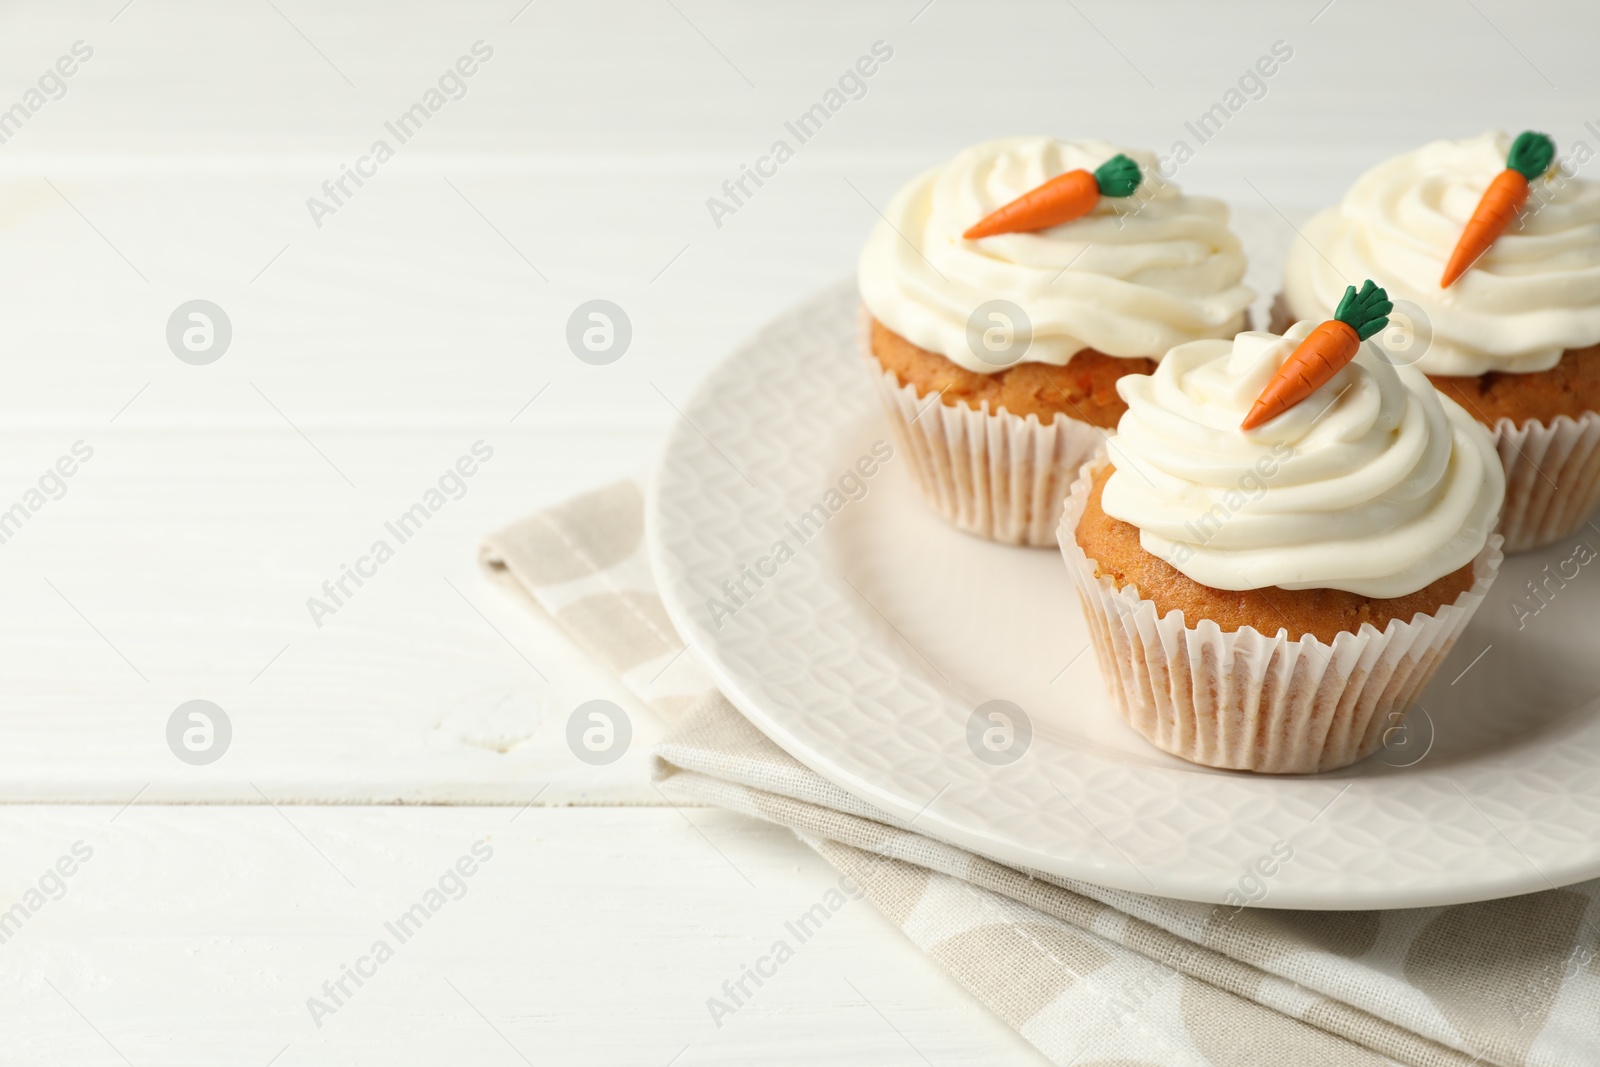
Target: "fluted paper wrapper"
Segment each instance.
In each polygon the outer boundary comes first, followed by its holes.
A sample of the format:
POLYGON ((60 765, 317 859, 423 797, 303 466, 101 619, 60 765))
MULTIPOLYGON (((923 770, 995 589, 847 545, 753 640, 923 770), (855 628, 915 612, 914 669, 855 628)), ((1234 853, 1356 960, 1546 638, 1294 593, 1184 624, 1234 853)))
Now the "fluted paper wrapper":
POLYGON ((1042 547, 1053 546, 1063 501, 1080 466, 1101 448, 1105 432, 1085 422, 1057 414, 1049 426, 1031 414, 1024 419, 1007 411, 990 412, 986 400, 981 409, 944 403, 937 394, 919 397, 914 385, 904 385, 873 356, 863 328, 862 347, 898 447, 908 460, 922 495, 936 512, 961 530, 1001 543, 1042 547))
POLYGON ((1577 421, 1561 414, 1550 425, 1533 419, 1519 428, 1510 419, 1501 419, 1492 433, 1507 477, 1507 495, 1499 529, 1505 539, 1505 552, 1512 553, 1539 548, 1570 537, 1582 528, 1600 504, 1600 414, 1586 411, 1577 421))
POLYGON ((1189 626, 1180 610, 1158 618, 1156 604, 1100 575, 1074 537, 1086 507, 1093 473, 1104 460, 1087 463, 1070 490, 1058 531, 1059 545, 1082 601, 1103 679, 1127 723, 1158 748, 1200 765, 1264 773, 1315 773, 1349 766, 1376 751, 1388 729, 1398 726, 1482 602, 1503 558, 1498 534, 1492 537, 1474 562, 1476 582, 1452 604, 1405 622, 1393 619, 1382 633, 1368 623, 1359 633, 1340 633, 1331 645, 1309 635, 1291 641, 1285 632, 1269 637, 1249 628, 1227 633, 1209 619, 1189 626))

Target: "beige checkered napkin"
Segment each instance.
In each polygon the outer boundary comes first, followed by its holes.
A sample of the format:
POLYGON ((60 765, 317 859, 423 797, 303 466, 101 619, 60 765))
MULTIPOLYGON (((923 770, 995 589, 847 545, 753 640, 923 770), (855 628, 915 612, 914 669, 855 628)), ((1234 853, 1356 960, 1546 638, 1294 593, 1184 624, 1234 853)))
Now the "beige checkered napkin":
POLYGON ((519 589, 677 728, 655 754, 658 786, 676 800, 721 806, 786 826, 861 887, 876 906, 930 957, 1056 1063, 1124 1067, 1387 1064, 1570 1067, 1600 1064, 1600 882, 1482 904, 1385 912, 1295 912, 1217 907, 1121 892, 1012 868, 927 836, 832 785, 768 741, 721 696, 667 622, 643 555, 642 497, 636 484, 623 483, 535 515, 485 539, 484 565, 519 589))

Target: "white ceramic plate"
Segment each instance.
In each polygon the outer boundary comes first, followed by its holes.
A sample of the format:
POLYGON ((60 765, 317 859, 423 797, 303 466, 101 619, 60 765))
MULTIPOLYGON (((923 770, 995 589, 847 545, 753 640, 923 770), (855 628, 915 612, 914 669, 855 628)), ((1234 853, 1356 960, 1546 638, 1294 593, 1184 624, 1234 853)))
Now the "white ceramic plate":
POLYGON ((1572 545, 1512 560, 1414 714, 1375 757, 1344 771, 1309 777, 1267 777, 1198 768, 1156 751, 1121 721, 1104 690, 1072 587, 1057 552, 997 546, 950 529, 922 506, 903 461, 893 457, 869 477, 840 481, 888 435, 855 346, 856 297, 845 284, 776 321, 712 373, 671 437, 649 507, 650 552, 669 612, 734 703, 786 750, 837 785, 928 833, 1013 865, 1127 890, 1207 902, 1247 899, 1268 907, 1323 909, 1391 908, 1465 902, 1550 888, 1600 875, 1600 560, 1549 580, 1543 602, 1529 598, 1525 584, 1572 557, 1572 545), (1005 765, 968 737, 975 710, 994 699, 1021 707, 1033 733, 1020 757, 1005 765), (794 553, 780 563, 773 554, 780 541, 794 553))

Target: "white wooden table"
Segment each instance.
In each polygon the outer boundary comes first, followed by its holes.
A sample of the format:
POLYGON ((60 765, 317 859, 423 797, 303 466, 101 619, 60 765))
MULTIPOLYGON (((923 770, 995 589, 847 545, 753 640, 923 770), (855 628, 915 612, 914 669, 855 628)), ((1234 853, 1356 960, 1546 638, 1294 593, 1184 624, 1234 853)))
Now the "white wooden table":
POLYGON ((968 143, 1007 132, 1044 131, 1197 149, 1179 181, 1286 218, 1331 198, 1369 162, 1430 136, 1539 125, 1567 144, 1593 116, 1592 15, 1575 3, 1534 20, 1508 1, 1376 7, 1362 0, 1146 10, 1111 3, 983 5, 946 0, 757 7, 705 0, 404 2, 33 0, 0 7, 0 514, 22 502, 0 551, 0 908, 25 905, 0 944, 1 1063, 1035 1063, 1039 1058, 863 904, 854 906, 745 1010, 716 1028, 704 1002, 834 880, 829 868, 786 833, 717 811, 663 808, 643 772, 659 727, 617 684, 474 571, 479 534, 577 492, 644 469, 700 376, 741 337, 787 305, 848 272, 874 214, 901 180, 968 143), (494 457, 320 627, 305 606, 478 440, 494 457), (718 221, 706 206, 879 40, 894 53, 794 156, 718 221), (629 756, 606 769, 579 764, 562 741, 566 714, 594 696, 624 703, 637 725, 629 756), (361 964, 369 945, 476 845, 494 854, 391 960, 361 964), (594 297, 617 302, 633 324, 631 348, 607 367, 580 362, 564 341, 568 315, 594 297), (177 705, 198 698, 224 708, 234 733, 222 759, 192 766, 168 748, 167 723, 177 705), (233 338, 214 363, 180 361, 165 336, 174 309, 200 298, 224 309, 233 338), (1184 130, 1280 39, 1295 53, 1206 145, 1184 130), (315 1019, 307 1003, 349 965, 372 972, 315 1019), (404 143, 385 127, 466 66, 404 143), (81 440, 93 457, 33 498, 41 477, 81 440), (363 168, 335 205, 322 185, 363 168))

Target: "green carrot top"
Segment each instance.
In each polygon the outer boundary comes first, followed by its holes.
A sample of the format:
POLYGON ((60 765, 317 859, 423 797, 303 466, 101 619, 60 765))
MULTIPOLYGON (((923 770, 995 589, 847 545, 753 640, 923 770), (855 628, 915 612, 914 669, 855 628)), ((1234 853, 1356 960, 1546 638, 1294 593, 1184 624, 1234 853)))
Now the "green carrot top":
POLYGON ((1119 153, 1108 160, 1096 169, 1093 174, 1100 193, 1104 196, 1121 198, 1131 195, 1140 185, 1142 177, 1138 164, 1125 154, 1119 153))
POLYGON ((1388 315, 1394 309, 1384 289, 1375 285, 1371 279, 1367 279, 1359 291, 1353 285, 1348 286, 1336 309, 1334 318, 1355 330, 1360 340, 1365 341, 1388 325, 1388 315))
POLYGON ((1555 155, 1555 147, 1551 137, 1531 130, 1523 132, 1516 137, 1508 153, 1507 167, 1518 172, 1530 182, 1544 174, 1550 167, 1555 155))

